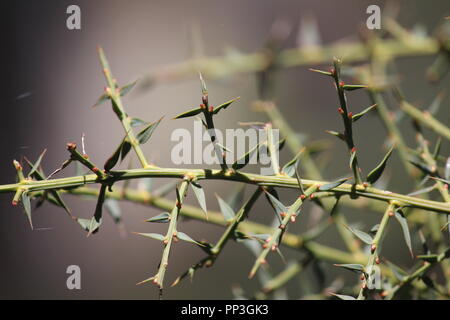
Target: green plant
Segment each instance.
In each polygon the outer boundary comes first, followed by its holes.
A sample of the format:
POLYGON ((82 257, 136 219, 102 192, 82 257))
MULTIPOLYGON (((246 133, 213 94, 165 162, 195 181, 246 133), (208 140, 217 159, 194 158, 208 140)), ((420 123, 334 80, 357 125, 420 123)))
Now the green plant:
MULTIPOLYGON (((399 56, 430 54, 448 55, 449 39, 441 35, 437 38, 417 38, 390 21, 390 31, 399 39, 381 40, 372 35, 366 43, 320 49, 325 53, 312 58, 305 53, 295 49, 278 52, 275 59, 259 53, 243 58, 245 71, 269 73, 273 71, 273 66, 286 67, 302 64, 315 64, 330 60, 330 55, 352 51, 346 61, 369 59, 370 64, 357 67, 342 66, 342 60, 334 59, 330 71, 311 70, 328 78, 335 85, 339 103, 338 112, 343 121, 344 132, 328 131, 331 135, 343 141, 349 153, 349 167, 353 175, 331 182, 323 178, 320 169, 312 159, 314 151, 322 147, 313 144, 305 145, 297 139, 274 103, 269 101, 263 90, 260 101, 255 102, 256 109, 266 113, 272 122, 263 125, 268 135, 267 141, 259 147, 269 149, 274 176, 249 173, 244 170, 250 154, 241 155, 245 163, 236 162, 230 167, 223 161, 227 150, 217 142, 214 133, 209 135, 221 167, 213 170, 206 169, 163 168, 149 163, 141 148, 150 138, 163 119, 150 123, 131 117, 126 113, 121 97, 128 93, 136 83, 118 87, 102 49, 98 52, 108 88, 96 104, 109 101, 126 134, 118 147, 101 168, 73 143, 67 144, 69 159, 48 177, 40 167, 44 153, 34 162, 24 159, 30 170, 24 170, 22 163, 14 161, 17 177, 17 183, 0 186, 0 193, 14 193, 13 206, 21 202, 32 227, 31 200, 49 201, 71 213, 62 198, 61 193, 97 197, 97 205, 92 219, 73 218, 90 234, 98 232, 103 216, 103 207, 107 199, 130 201, 154 206, 166 211, 147 220, 152 223, 167 223, 167 234, 145 233, 138 234, 163 242, 163 252, 156 274, 139 283, 153 282, 163 291, 172 245, 179 240, 190 242, 205 251, 206 256, 174 281, 174 285, 203 267, 212 266, 230 240, 246 242, 253 240, 261 244, 254 264, 248 277, 254 277, 272 250, 281 254, 280 246, 286 246, 306 252, 306 257, 290 265, 281 273, 265 283, 260 291, 251 296, 257 298, 267 298, 310 264, 325 261, 360 274, 362 283, 361 288, 345 288, 347 295, 332 293, 340 299, 396 298, 408 291, 409 296, 425 296, 431 293, 441 298, 448 298, 450 293, 450 274, 448 236, 442 231, 449 228, 450 200, 448 189, 450 182, 450 159, 440 154, 442 140, 450 140, 450 128, 431 115, 435 110, 423 112, 408 102, 399 91, 387 82, 386 61, 399 56), (385 125, 389 138, 390 147, 377 166, 364 177, 358 161, 358 149, 354 140, 354 127, 368 112, 377 112, 385 125), (399 222, 409 251, 413 254, 409 225, 414 224, 425 248, 423 254, 415 257, 417 264, 410 270, 404 270, 381 256, 381 248, 388 226, 394 218, 399 222), (212 212, 206 208, 205 194, 201 184, 203 180, 222 180, 255 186, 252 196, 235 211, 235 206, 239 201, 228 203, 218 197, 221 212, 212 212), (407 172, 416 182, 416 193, 407 195, 395 193, 376 187, 393 152, 397 151, 407 172), (402 110, 413 119, 417 134, 417 149, 408 147, 384 99, 384 93, 395 89, 402 110), (225 230, 215 244, 195 240, 180 230, 177 222, 181 216, 223 226, 225 230), (304 201, 310 201, 329 212, 332 218, 318 223, 304 234, 294 235, 287 231, 289 224, 294 223, 302 212, 304 201), (380 222, 367 233, 348 225, 340 206, 361 206, 383 212, 380 222), (133 190, 127 185, 128 180, 150 178, 167 178, 180 180, 176 187, 176 202, 165 198, 169 189, 151 191, 133 190), (251 222, 247 218, 254 204, 263 194, 279 219, 276 228, 251 222), (345 96, 353 90, 366 90, 374 104, 354 114, 345 96), (316 240, 334 223, 346 246, 345 251, 322 245, 316 240), (63 178, 52 178, 72 162, 78 162, 93 173, 63 178), (134 169, 114 170, 115 166, 127 156, 133 149, 142 167, 134 169), (278 191, 284 188, 295 189, 299 196, 287 206, 279 200, 278 191), (281 167, 275 153, 286 144, 294 155, 293 159, 281 167), (422 130, 422 124, 440 136, 432 152, 422 130), (183 200, 190 189, 199 201, 200 209, 187 205, 183 200), (437 281, 428 275, 433 266, 439 266, 445 280, 437 281), (350 85, 343 82, 344 73, 352 75, 365 85, 350 85), (286 140, 276 144, 272 139, 274 126, 280 129, 286 140), (380 268, 383 283, 374 289, 370 286, 378 275, 375 266, 380 268), (430 201, 432 190, 439 191, 439 199, 430 201), (98 190, 87 186, 91 184, 99 184, 98 190), (134 129, 144 127, 135 135, 134 129), (122 187, 116 185, 121 181, 125 181, 122 187), (433 251, 428 251, 428 242, 433 251)), ((233 99, 215 107, 211 106, 205 82, 200 75, 202 91, 201 105, 175 117, 182 118, 202 115, 206 129, 215 129, 214 119, 238 99, 233 99)), ((193 62, 194 67, 211 76, 218 75, 213 67, 227 62, 217 59, 193 62)), ((337 288, 324 288, 317 298, 327 297, 337 288)), ((431 72, 441 69, 434 65, 431 72)))

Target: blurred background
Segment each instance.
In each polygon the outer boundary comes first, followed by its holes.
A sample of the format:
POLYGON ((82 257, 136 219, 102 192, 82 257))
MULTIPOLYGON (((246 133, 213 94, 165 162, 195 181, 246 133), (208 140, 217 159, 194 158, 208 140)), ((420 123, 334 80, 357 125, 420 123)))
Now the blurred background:
MULTIPOLYGON (((316 20, 322 44, 343 40, 357 40, 367 18, 366 7, 377 3, 383 10, 386 1, 291 1, 283 0, 175 1, 141 0, 51 1, 47 0, 29 1, 2 1, 6 23, 3 50, 0 138, 0 184, 14 183, 16 174, 11 161, 26 156, 33 160, 47 147, 43 167, 46 172, 54 171, 67 158, 66 143, 70 141, 81 142, 81 134, 85 134, 86 151, 94 162, 104 163, 122 139, 123 131, 108 103, 91 109, 105 85, 96 50, 98 44, 104 48, 115 76, 122 85, 146 77, 150 72, 200 55, 219 56, 234 50, 249 54, 263 47, 275 20, 283 20, 291 25, 293 31, 284 44, 287 48, 295 47, 298 29, 307 18, 316 20), (81 30, 68 30, 66 9, 71 3, 81 7, 81 30)), ((112 219, 105 214, 100 232, 88 238, 85 232, 59 208, 46 204, 34 213, 35 230, 31 231, 22 209, 10 206, 12 194, 0 194, 0 299, 157 299, 157 289, 152 285, 135 286, 138 282, 154 274, 163 249, 159 242, 134 235, 128 232, 163 232, 165 227, 142 222, 157 213, 157 209, 121 202, 127 237, 121 237, 112 219), (81 268, 81 290, 68 290, 66 268, 73 263, 81 268)), ((301 67, 279 70, 276 75, 277 86, 273 98, 292 127, 312 140, 329 139, 324 130, 338 130, 342 126, 336 112, 337 96, 331 83, 301 67)), ((173 121, 171 117, 200 103, 200 85, 197 77, 193 75, 185 79, 159 84, 131 94, 123 100, 129 115, 152 121, 166 117, 144 149, 150 160, 161 166, 172 167, 170 152, 175 143, 169 140, 173 130, 182 127, 192 130, 192 119, 173 121)), ((241 244, 229 244, 213 268, 198 271, 192 284, 188 281, 165 291, 166 299, 225 299, 233 297, 231 288, 237 284, 250 294, 259 288, 258 279, 248 280, 247 275, 254 261, 254 255, 241 244)), ((213 105, 237 96, 242 99, 218 118, 216 126, 220 128, 237 128, 239 121, 267 121, 265 115, 251 111, 250 103, 258 98, 257 79, 253 73, 218 79, 206 79, 213 105)), ((426 105, 449 84, 448 77, 436 85, 428 84, 424 76, 426 68, 434 61, 431 57, 401 59, 397 64, 402 88, 408 99, 420 107, 426 105)), ((399 1, 398 23, 408 28, 420 25, 430 33, 450 10, 449 1, 399 1)), ((357 144, 360 150, 362 168, 370 171, 384 154, 385 131, 377 117, 368 117, 363 125, 357 126, 357 144)), ((202 251, 187 244, 179 244, 172 253, 167 278, 167 285, 204 255, 202 251)), ((349 173, 347 153, 342 144, 332 140, 331 148, 319 159, 327 164, 323 173, 329 180, 349 173)), ((386 237, 385 255, 407 267, 411 262, 399 229, 386 237)), ((182 221, 179 229, 195 238, 216 241, 222 229, 197 221, 182 221)), ((215 192, 225 199, 236 185, 222 182, 204 182, 208 208, 218 210, 215 192)), ((396 155, 388 168, 392 178, 388 189, 399 192, 411 192, 411 182, 405 178, 396 155)), ((290 298, 318 291, 308 270, 292 281, 287 292, 290 298)), ((95 201, 67 195, 65 199, 75 216, 87 218, 93 215, 95 201)), ((349 210, 344 213, 350 221, 369 227, 378 219, 376 214, 349 210)), ((251 215, 253 221, 271 223, 273 213, 262 197, 251 215)), ((340 275, 348 283, 356 283, 356 276, 325 263, 327 284, 340 275)), ((350 109, 361 110, 371 104, 366 94, 356 92, 349 95, 350 109)), ((333 228, 319 242, 338 248, 343 248, 333 228)), ((270 260, 273 274, 283 269, 280 259, 274 255, 270 260)), ((282 198, 287 204, 294 200, 295 192, 283 192, 282 198)), ((448 108, 443 107, 439 115, 443 122, 449 120, 448 108)), ((288 260, 298 257, 298 253, 283 249, 288 260)), ((70 166, 60 176, 76 174, 74 166, 70 166)), ((298 224, 289 231, 295 233, 304 230, 304 225, 298 224)), ((411 133, 408 141, 414 144, 409 122, 402 128, 411 133)), ((288 160, 291 154, 286 150, 281 155, 282 162, 288 160)), ((444 154, 448 154, 449 146, 444 144, 444 154)), ((247 187, 248 197, 254 187, 247 187)), ((196 205, 190 194, 188 202, 196 205)))

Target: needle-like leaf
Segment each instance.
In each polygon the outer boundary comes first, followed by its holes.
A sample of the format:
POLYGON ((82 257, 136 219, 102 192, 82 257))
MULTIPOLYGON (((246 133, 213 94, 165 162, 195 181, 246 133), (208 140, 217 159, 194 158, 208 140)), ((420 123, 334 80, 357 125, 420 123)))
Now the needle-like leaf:
POLYGON ((240 97, 239 97, 232 99, 220 105, 215 108, 214 107, 213 114, 215 115, 219 113, 222 109, 226 109, 229 106, 234 102, 240 99, 240 97))
POLYGON ((412 249, 411 238, 408 225, 407 220, 400 208, 399 208, 395 210, 395 217, 400 224, 402 229, 404 238, 407 246, 412 257, 414 257, 413 251, 412 249))
POLYGON ((371 245, 373 242, 373 238, 368 234, 362 231, 356 229, 349 226, 347 226, 345 227, 349 230, 357 237, 365 243, 371 245))
POLYGON ((296 167, 297 167, 300 160, 301 155, 304 153, 305 149, 306 148, 302 148, 297 154, 296 156, 283 166, 281 172, 287 175, 292 177, 295 173, 296 167))
POLYGON ((170 221, 170 215, 168 212, 164 212, 162 213, 157 215, 149 219, 145 220, 146 222, 161 223, 166 223, 170 221))
POLYGON ((367 181, 368 182, 372 184, 376 182, 381 176, 386 166, 386 164, 394 148, 394 146, 392 146, 382 160, 378 165, 378 166, 371 171, 368 175, 366 179, 367 181))
POLYGON ((191 186, 197 199, 199 203, 201 208, 205 214, 206 218, 208 216, 206 204, 206 200, 204 191, 201 185, 196 182, 192 181, 191 184, 191 186))
POLYGON ((321 186, 319 188, 320 191, 327 191, 335 188, 339 186, 349 180, 353 178, 351 177, 346 177, 348 178, 343 178, 338 180, 334 182, 329 183, 321 186))
POLYGON ((145 144, 149 139, 163 118, 162 116, 159 120, 146 126, 142 131, 138 133, 137 137, 136 137, 139 142, 139 144, 145 144))
POLYGON ((196 108, 182 113, 173 118, 173 119, 177 119, 191 117, 195 116, 201 113, 202 111, 202 109, 200 108, 196 108))
POLYGON ((220 207, 220 210, 226 221, 230 221, 234 219, 235 217, 235 213, 233 209, 219 196, 216 194, 217 199, 220 207))

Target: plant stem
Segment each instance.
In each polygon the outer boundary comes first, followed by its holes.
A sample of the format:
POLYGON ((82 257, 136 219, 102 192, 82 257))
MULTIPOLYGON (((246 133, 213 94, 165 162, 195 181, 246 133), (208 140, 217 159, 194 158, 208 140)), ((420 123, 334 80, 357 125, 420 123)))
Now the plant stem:
POLYGON ((425 112, 418 109, 406 101, 402 101, 400 104, 401 109, 407 113, 411 117, 420 123, 421 123, 438 134, 439 135, 444 137, 448 140, 450 140, 450 129, 446 126, 433 117, 429 112, 425 112))
POLYGON ((143 168, 149 167, 148 163, 138 141, 135 136, 131 126, 131 120, 125 111, 123 105, 122 105, 120 89, 118 88, 115 80, 112 75, 112 73, 105 55, 103 49, 99 46, 98 51, 100 60, 108 87, 107 86, 106 91, 111 101, 113 110, 116 114, 121 122, 128 139, 136 154, 143 168))
POLYGON ((364 282, 359 294, 358 300, 364 300, 367 290, 369 290, 373 280, 374 270, 373 268, 375 264, 380 264, 379 255, 381 251, 382 240, 383 240, 390 217, 393 216, 396 205, 392 203, 389 203, 388 207, 387 207, 374 238, 371 245, 371 253, 367 264, 364 269, 366 274, 364 282))
MULTIPOLYGON (((211 79, 220 78, 237 74, 248 73, 254 73, 264 71, 273 58, 262 51, 250 53, 251 54, 240 53, 236 56, 231 57, 227 56, 200 58, 164 67, 151 73, 142 79, 140 87, 141 90, 156 84, 161 84, 193 76, 199 71, 205 76, 211 79)), ((286 49, 277 54, 275 64, 280 68, 290 68, 302 66, 308 66, 324 64, 330 61, 336 56, 344 57, 347 63, 366 61, 371 57, 371 50, 362 42, 355 42, 351 43, 339 43, 321 47, 312 51, 307 48, 298 48, 286 49)), ((396 58, 433 55, 439 53, 440 49, 439 40, 430 37, 426 38, 416 37, 418 41, 411 41, 407 44, 396 39, 392 39, 380 40, 377 47, 380 56, 387 60, 396 58)))
POLYGON ((230 238, 234 237, 234 233, 240 223, 245 219, 249 212, 252 207, 263 191, 262 188, 257 188, 257 189, 249 200, 245 204, 236 214, 235 218, 227 228, 213 248, 211 250, 212 255, 217 256, 222 250, 230 238))
MULTIPOLYGON (((299 150, 303 149, 302 160, 299 164, 305 169, 301 172, 313 179, 323 180, 321 172, 311 157, 310 148, 306 148, 296 136, 294 131, 287 122, 283 116, 279 111, 275 103, 264 101, 259 101, 255 104, 256 109, 264 111, 273 123, 286 138, 286 142, 292 154, 296 154, 299 150)), ((344 226, 347 225, 345 217, 337 212, 335 214, 336 226, 341 237, 349 250, 356 255, 360 255, 361 251, 350 231, 344 226)), ((329 199, 323 199, 322 201, 326 210, 330 212, 335 204, 329 199)))
POLYGON ((271 250, 276 250, 279 243, 286 228, 288 224, 291 220, 291 218, 295 216, 303 203, 303 200, 311 196, 318 189, 319 185, 311 185, 305 192, 302 196, 299 196, 293 204, 289 208, 279 226, 274 231, 270 233, 271 235, 264 245, 265 247, 257 258, 251 271, 250 270, 249 278, 253 277, 261 264, 265 263, 265 259, 270 251, 271 250))
MULTIPOLYGON (((112 184, 118 181, 131 179, 152 177, 167 178, 183 178, 187 175, 194 176, 201 180, 215 180, 236 181, 249 184, 255 184, 261 186, 268 186, 298 189, 298 184, 297 179, 283 176, 267 176, 249 173, 204 169, 157 168, 142 168, 140 169, 134 169, 111 171, 109 177, 105 180, 101 180, 112 184)), ((450 204, 413 197, 361 185, 356 186, 345 183, 327 191, 339 194, 345 194, 355 196, 360 196, 387 202, 396 201, 402 205, 410 207, 445 213, 450 214, 450 204)), ((54 190, 77 187, 100 182, 96 175, 90 174, 91 175, 76 176, 64 178, 38 181, 30 180, 13 184, 4 185, 0 185, 0 193, 9 193, 14 192, 19 188, 23 188, 30 192, 42 190, 54 190)), ((302 179, 301 182, 305 187, 328 184, 330 182, 302 179)))
POLYGON ((187 192, 189 181, 184 180, 181 184, 179 190, 177 192, 179 196, 171 212, 170 217, 170 221, 169 225, 168 230, 164 239, 164 244, 165 246, 163 252, 162 257, 157 274, 154 276, 139 283, 144 283, 149 281, 153 281, 160 289, 160 295, 162 292, 165 273, 167 269, 172 244, 174 240, 177 236, 177 223, 179 214, 182 206, 182 202, 187 192))

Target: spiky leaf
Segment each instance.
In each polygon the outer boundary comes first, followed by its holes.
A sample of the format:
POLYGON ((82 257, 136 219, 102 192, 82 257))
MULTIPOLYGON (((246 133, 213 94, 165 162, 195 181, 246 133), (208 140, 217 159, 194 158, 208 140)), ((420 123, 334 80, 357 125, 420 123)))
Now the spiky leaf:
POLYGON ((131 143, 127 140, 126 136, 122 141, 121 143, 111 157, 107 159, 107 160, 104 165, 104 168, 107 172, 111 170, 119 161, 123 161, 123 160, 129 152, 131 149, 131 143))
POLYGON ((147 123, 147 122, 141 119, 137 118, 132 118, 130 122, 131 127, 136 127, 144 125, 148 124, 147 123))
POLYGON ((186 234, 182 232, 177 232, 177 237, 181 240, 198 245, 199 246, 204 247, 205 245, 197 241, 196 241, 186 234))
POLYGON ((170 221, 170 214, 167 212, 163 212, 149 219, 145 220, 146 222, 161 223, 166 223, 170 221))
POLYGON ((242 205, 244 200, 245 190, 245 184, 241 184, 235 189, 234 189, 227 199, 226 203, 236 212, 240 209, 242 205))
POLYGON ((368 234, 362 231, 356 229, 349 226, 346 226, 348 230, 349 230, 357 237, 365 243, 371 245, 373 241, 373 238, 368 234))
POLYGON ((330 72, 325 71, 311 68, 309 68, 309 71, 315 72, 320 74, 328 76, 332 76, 332 73, 330 72))
POLYGON ((191 186, 197 199, 199 203, 201 208, 207 217, 207 211, 205 195, 203 188, 197 183, 192 181, 191 186))
POLYGON ((288 208, 281 203, 278 199, 269 192, 266 192, 265 194, 271 205, 274 209, 279 217, 280 217, 281 213, 286 213, 288 210, 288 208))
POLYGON ((344 134, 334 131, 328 130, 325 131, 325 132, 338 138, 343 141, 347 140, 346 139, 344 134))
POLYGON ((156 240, 160 241, 164 241, 165 237, 163 235, 155 233, 135 233, 135 234, 150 238, 156 240))
POLYGON ((106 199, 104 203, 105 207, 110 215, 113 219, 115 223, 120 223, 122 219, 122 214, 121 209, 117 200, 113 199, 106 199))
MULTIPOLYGON (((61 207, 70 215, 71 215, 70 210, 65 203, 57 190, 49 190, 48 192, 53 196, 54 204, 61 207)), ((37 180, 39 181, 41 180, 45 180, 45 175, 41 170, 37 169, 32 173, 32 177, 37 180)), ((33 167, 33 165, 29 160, 25 158, 25 159, 27 163, 30 167, 33 167)))
POLYGON ((214 107, 213 114, 217 114, 219 112, 223 109, 225 109, 229 106, 234 102, 240 99, 240 97, 239 97, 232 99, 224 103, 223 103, 215 108, 214 107))
POLYGON ((96 107, 102 104, 108 100, 110 99, 109 95, 105 93, 100 96, 92 107, 96 107))
POLYGON ((110 158, 108 158, 104 165, 104 169, 108 172, 109 171, 116 165, 119 160, 122 150, 124 142, 123 140, 122 142, 110 158))
POLYGON ((413 253, 412 249, 411 238, 408 225, 407 220, 402 211, 400 210, 402 209, 398 209, 396 210, 395 211, 395 217, 400 224, 402 229, 404 238, 407 246, 412 257, 414 256, 413 253))
POLYGON ((335 188, 339 186, 347 181, 351 179, 351 177, 346 178, 340 179, 334 182, 329 183, 321 186, 319 188, 320 191, 327 191, 335 188))
MULTIPOLYGON (((82 228, 86 231, 89 232, 89 231, 91 227, 92 221, 93 223, 93 218, 89 219, 79 218, 77 218, 77 221, 82 228)), ((93 225, 94 229, 92 232, 92 233, 96 233, 98 230, 98 226, 99 228, 100 224, 95 225, 97 226, 93 225)), ((95 224, 95 219, 94 222, 95 224)))
POLYGON ((305 148, 302 148, 297 154, 296 156, 283 166, 281 172, 287 175, 292 177, 295 173, 296 167, 297 167, 301 156, 304 152, 305 148))
POLYGON ((190 117, 195 116, 201 113, 202 111, 202 109, 200 108, 195 108, 180 114, 173 118, 173 119, 177 119, 190 117))
POLYGON ((377 104, 373 104, 375 105, 372 105, 367 108, 361 112, 357 114, 353 115, 352 120, 354 122, 355 122, 361 118, 367 113, 373 109, 377 106, 377 104))
POLYGON ((355 272, 364 272, 364 266, 360 264, 335 264, 333 265, 339 267, 355 272))
POLYGON ((22 203, 29 222, 30 224, 31 229, 33 229, 32 219, 31 212, 31 203, 30 198, 26 192, 23 192, 21 196, 22 203))
POLYGON ((428 166, 413 160, 409 160, 410 163, 412 164, 422 172, 423 174, 428 175, 432 175, 433 173, 433 172, 429 166, 428 168, 428 166))
POLYGON ((397 280, 401 281, 405 280, 403 279, 408 276, 408 273, 399 267, 389 261, 385 261, 388 266, 392 271, 392 272, 397 279, 397 280))
POLYGON ((136 84, 138 80, 135 80, 135 81, 124 86, 120 88, 120 96, 124 96, 133 89, 136 84))
POLYGON ((342 88, 346 91, 352 91, 365 88, 369 87, 366 85, 344 85, 342 88))
POLYGON ((235 161, 232 165, 233 170, 239 170, 246 166, 249 162, 251 158, 255 151, 259 149, 260 145, 261 144, 258 144, 255 146, 246 153, 241 157, 235 161))
POLYGON ((394 146, 392 146, 386 154, 382 160, 378 165, 378 166, 371 171, 368 175, 366 179, 367 181, 368 182, 372 184, 376 182, 381 176, 386 166, 386 164, 394 148, 394 146))
POLYGON ((88 227, 88 236, 94 232, 97 231, 100 226, 102 222, 102 212, 103 206, 105 199, 106 190, 107 186, 103 184, 102 184, 100 188, 99 194, 94 215, 92 218, 88 227))
POLYGON ((162 119, 161 117, 159 120, 155 122, 150 124, 144 128, 141 132, 139 132, 137 136, 137 140, 139 141, 139 144, 145 144, 149 139, 161 121, 162 119))
POLYGON ((216 194, 217 199, 220 207, 220 210, 226 221, 230 221, 234 219, 235 217, 235 213, 233 209, 219 196, 216 194))
POLYGON ((45 154, 47 150, 45 148, 42 153, 40 155, 37 160, 31 168, 30 172, 28 173, 28 177, 31 177, 36 171, 39 167, 41 163, 42 159, 45 154))

